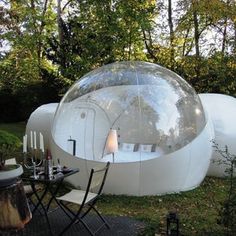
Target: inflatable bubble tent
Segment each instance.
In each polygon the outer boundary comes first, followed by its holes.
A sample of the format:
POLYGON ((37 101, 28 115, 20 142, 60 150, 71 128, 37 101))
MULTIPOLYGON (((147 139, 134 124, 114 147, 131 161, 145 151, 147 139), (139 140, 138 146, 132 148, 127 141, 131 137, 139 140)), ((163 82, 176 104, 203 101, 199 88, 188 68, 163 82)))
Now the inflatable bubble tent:
MULTIPOLYGON (((220 94, 208 93, 203 94, 199 94, 202 103, 204 108, 208 112, 209 116, 213 123, 215 136, 214 141, 218 146, 220 150, 225 150, 225 146, 227 145, 227 149, 229 153, 235 155, 236 153, 236 147, 235 143, 236 135, 236 127, 235 123, 236 115, 236 99, 233 97, 228 95, 220 94), (217 103, 217 109, 215 108, 217 103)), ((208 171, 207 175, 211 176, 222 177, 228 176, 226 171, 229 167, 229 162, 227 163, 226 159, 213 147, 212 159, 208 171)))
POLYGON ((198 136, 206 125, 205 115, 203 111, 202 106, 197 94, 194 91, 184 80, 174 73, 155 64, 140 62, 120 62, 105 66, 93 71, 74 84, 66 94, 58 107, 54 121, 53 128, 53 137, 58 146, 66 151, 73 152, 70 141, 74 141, 74 155, 88 160, 120 162, 133 162, 155 158, 159 156, 168 154, 182 148, 198 136), (112 160, 111 155, 114 155, 112 160))
MULTIPOLYGON (((107 160, 111 162, 104 190, 105 193, 134 195, 138 196, 147 195, 157 195, 188 190, 197 187, 205 177, 209 166, 212 153, 212 145, 211 141, 214 137, 214 132, 211 121, 203 108, 200 100, 194 89, 178 75, 167 69, 155 64, 143 62, 116 62, 91 71, 75 83, 63 97, 56 110, 50 106, 50 114, 39 124, 51 122, 51 133, 48 138, 53 158, 60 158, 62 164, 71 167, 78 167, 81 171, 76 175, 69 177, 69 182, 84 189, 88 179, 90 168, 104 165, 107 160)), ((41 117, 48 105, 44 105, 31 114, 26 130, 42 130, 36 119, 39 115, 41 117)))

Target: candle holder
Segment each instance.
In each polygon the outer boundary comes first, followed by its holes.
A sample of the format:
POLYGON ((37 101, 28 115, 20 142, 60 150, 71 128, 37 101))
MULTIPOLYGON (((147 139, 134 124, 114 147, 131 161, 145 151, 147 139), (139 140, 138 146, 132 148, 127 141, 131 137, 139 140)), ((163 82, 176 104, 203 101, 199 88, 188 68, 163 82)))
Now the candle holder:
POLYGON ((39 175, 37 173, 37 168, 41 166, 43 162, 44 154, 44 152, 40 150, 39 151, 36 149, 30 149, 29 151, 24 153, 24 166, 25 168, 33 170, 33 178, 38 179, 39 177, 39 175), (30 162, 28 161, 30 158, 30 162))
POLYGON ((24 164, 25 168, 29 169, 33 169, 33 176, 36 180, 39 176, 37 174, 37 167, 41 166, 43 162, 44 156, 44 143, 43 136, 41 132, 39 132, 39 150, 38 152, 37 145, 37 136, 36 131, 30 131, 30 147, 28 150, 27 145, 27 135, 26 133, 23 137, 23 146, 24 164), (29 164, 27 161, 28 161, 29 158, 31 160, 29 164), (38 162, 36 161, 39 160, 38 162))

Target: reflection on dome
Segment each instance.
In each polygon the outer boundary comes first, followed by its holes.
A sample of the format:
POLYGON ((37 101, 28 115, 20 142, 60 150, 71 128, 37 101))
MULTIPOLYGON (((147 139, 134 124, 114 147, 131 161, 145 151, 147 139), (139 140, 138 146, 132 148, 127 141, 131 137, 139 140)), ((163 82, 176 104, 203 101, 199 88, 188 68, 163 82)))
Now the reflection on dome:
POLYGON ((58 107, 54 120, 53 127, 53 137, 56 144, 65 151, 71 153, 72 148, 69 140, 75 140, 76 156, 84 159, 102 161, 112 160, 111 150, 106 148, 108 140, 109 132, 111 129, 116 131, 118 149, 114 150, 115 153, 114 158, 114 162, 133 162, 155 158, 173 152, 185 146, 198 136, 206 125, 205 117, 201 103, 198 96, 193 89, 180 77, 176 74, 162 67, 155 64, 142 62, 117 62, 94 70, 86 75, 74 84, 65 95, 58 107))

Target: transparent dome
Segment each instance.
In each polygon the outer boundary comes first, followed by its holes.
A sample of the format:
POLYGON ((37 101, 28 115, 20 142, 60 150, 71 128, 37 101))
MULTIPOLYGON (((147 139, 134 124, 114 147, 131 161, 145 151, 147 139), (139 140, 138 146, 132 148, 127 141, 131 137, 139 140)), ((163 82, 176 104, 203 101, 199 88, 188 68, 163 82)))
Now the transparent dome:
POLYGON ((87 74, 75 83, 64 96, 57 109, 54 120, 52 132, 55 143, 63 150, 80 158, 97 161, 130 162, 142 161, 159 157, 175 151, 185 146, 198 136, 205 126, 206 121, 202 105, 198 96, 192 87, 178 75, 171 71, 155 64, 143 62, 117 62, 96 69, 87 74))

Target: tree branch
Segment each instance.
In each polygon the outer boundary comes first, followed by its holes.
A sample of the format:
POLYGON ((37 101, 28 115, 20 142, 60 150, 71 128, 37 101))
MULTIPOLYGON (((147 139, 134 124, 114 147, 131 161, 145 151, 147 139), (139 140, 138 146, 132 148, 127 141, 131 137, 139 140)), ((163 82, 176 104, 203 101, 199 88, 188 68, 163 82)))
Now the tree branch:
POLYGON ((151 57, 155 59, 157 62, 158 60, 158 59, 154 54, 152 50, 149 46, 147 40, 146 33, 145 35, 145 31, 146 30, 142 29, 143 36, 144 38, 144 42, 147 50, 151 57))
POLYGON ((71 0, 70 0, 63 6, 61 11, 63 12, 68 5, 73 1, 71 0))

